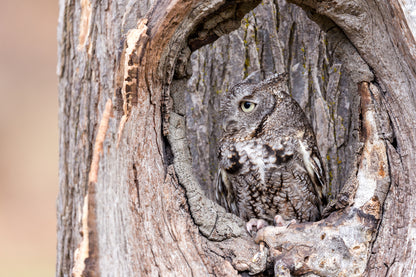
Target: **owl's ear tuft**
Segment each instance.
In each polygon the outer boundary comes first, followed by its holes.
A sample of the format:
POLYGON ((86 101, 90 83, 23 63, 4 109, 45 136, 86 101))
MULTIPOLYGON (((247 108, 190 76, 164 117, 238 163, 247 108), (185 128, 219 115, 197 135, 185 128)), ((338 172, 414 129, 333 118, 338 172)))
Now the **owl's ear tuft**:
POLYGON ((267 84, 273 85, 277 85, 283 83, 287 83, 289 79, 289 74, 286 72, 282 73, 277 73, 270 77, 266 79, 261 83, 264 85, 269 85, 267 84))
POLYGON ((248 84, 252 85, 253 84, 257 84, 261 82, 261 74, 260 69, 249 74, 241 83, 242 84, 248 84))
POLYGON ((261 87, 266 88, 270 88, 273 93, 275 93, 279 91, 288 91, 288 86, 289 74, 286 72, 282 73, 280 73, 276 74, 271 77, 268 78, 261 82, 258 86, 261 87))

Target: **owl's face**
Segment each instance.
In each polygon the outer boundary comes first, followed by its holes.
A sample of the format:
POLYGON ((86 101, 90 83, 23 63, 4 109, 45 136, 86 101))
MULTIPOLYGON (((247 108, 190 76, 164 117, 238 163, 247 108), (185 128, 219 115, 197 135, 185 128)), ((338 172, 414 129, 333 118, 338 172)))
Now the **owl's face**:
POLYGON ((237 138, 242 139, 255 136, 257 131, 261 130, 261 125, 263 124, 266 117, 273 112, 276 104, 276 97, 270 90, 254 85, 246 84, 242 83, 235 86, 231 89, 230 93, 226 95, 221 103, 221 115, 223 118, 223 125, 222 123, 225 138, 237 138))

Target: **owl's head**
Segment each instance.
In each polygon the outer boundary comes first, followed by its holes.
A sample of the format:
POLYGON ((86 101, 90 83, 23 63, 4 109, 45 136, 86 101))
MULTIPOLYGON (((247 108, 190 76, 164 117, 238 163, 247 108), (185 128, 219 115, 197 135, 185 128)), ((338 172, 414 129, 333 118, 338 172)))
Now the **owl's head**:
POLYGON ((275 110, 277 102, 281 96, 283 91, 286 86, 287 78, 285 74, 280 74, 257 84, 252 84, 245 82, 236 85, 231 89, 229 93, 225 95, 221 102, 221 113, 223 124, 224 137, 245 139, 244 138, 254 137, 262 128, 262 125, 270 114, 275 110))

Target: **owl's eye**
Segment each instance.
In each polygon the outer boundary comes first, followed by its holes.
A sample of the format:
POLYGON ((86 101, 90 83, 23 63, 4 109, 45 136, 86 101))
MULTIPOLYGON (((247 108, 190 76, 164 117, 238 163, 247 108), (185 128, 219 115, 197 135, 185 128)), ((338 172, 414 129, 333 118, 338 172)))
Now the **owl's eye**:
POLYGON ((248 101, 242 101, 240 104, 241 110, 244 112, 248 113, 254 110, 254 109, 256 105, 255 103, 248 101))

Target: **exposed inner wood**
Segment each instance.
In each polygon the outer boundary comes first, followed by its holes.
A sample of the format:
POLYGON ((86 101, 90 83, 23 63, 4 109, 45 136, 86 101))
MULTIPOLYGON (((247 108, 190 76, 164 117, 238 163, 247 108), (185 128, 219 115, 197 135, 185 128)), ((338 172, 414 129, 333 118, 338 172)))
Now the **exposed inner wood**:
POLYGON ((61 5, 59 30, 60 122, 60 191, 58 199, 58 239, 57 276, 106 274, 117 275, 236 276, 242 272, 271 274, 273 270, 296 275, 306 274, 359 276, 366 273, 372 276, 409 274, 416 272, 412 256, 416 249, 413 238, 415 172, 412 168, 415 162, 414 97, 416 74, 414 58, 408 53, 410 37, 402 38, 400 29, 408 35, 402 12, 388 3, 341 1, 294 1, 305 10, 281 0, 266 0, 240 22, 241 18, 260 2, 254 1, 163 1, 150 1, 105 1, 99 4, 86 2, 61 5), (216 141, 219 119, 217 109, 220 98, 232 85, 247 77, 259 81, 277 72, 288 72, 292 95, 304 109, 317 135, 319 147, 325 163, 332 201, 326 210, 328 217, 319 222, 289 225, 286 229, 267 227, 255 239, 268 247, 261 247, 245 232, 243 220, 226 212, 212 200, 211 182, 216 163, 216 141), (114 118, 109 115, 108 98, 114 103, 114 118), (104 134, 100 125, 102 114, 107 115, 104 134), (334 257, 338 263, 330 263, 334 257))

